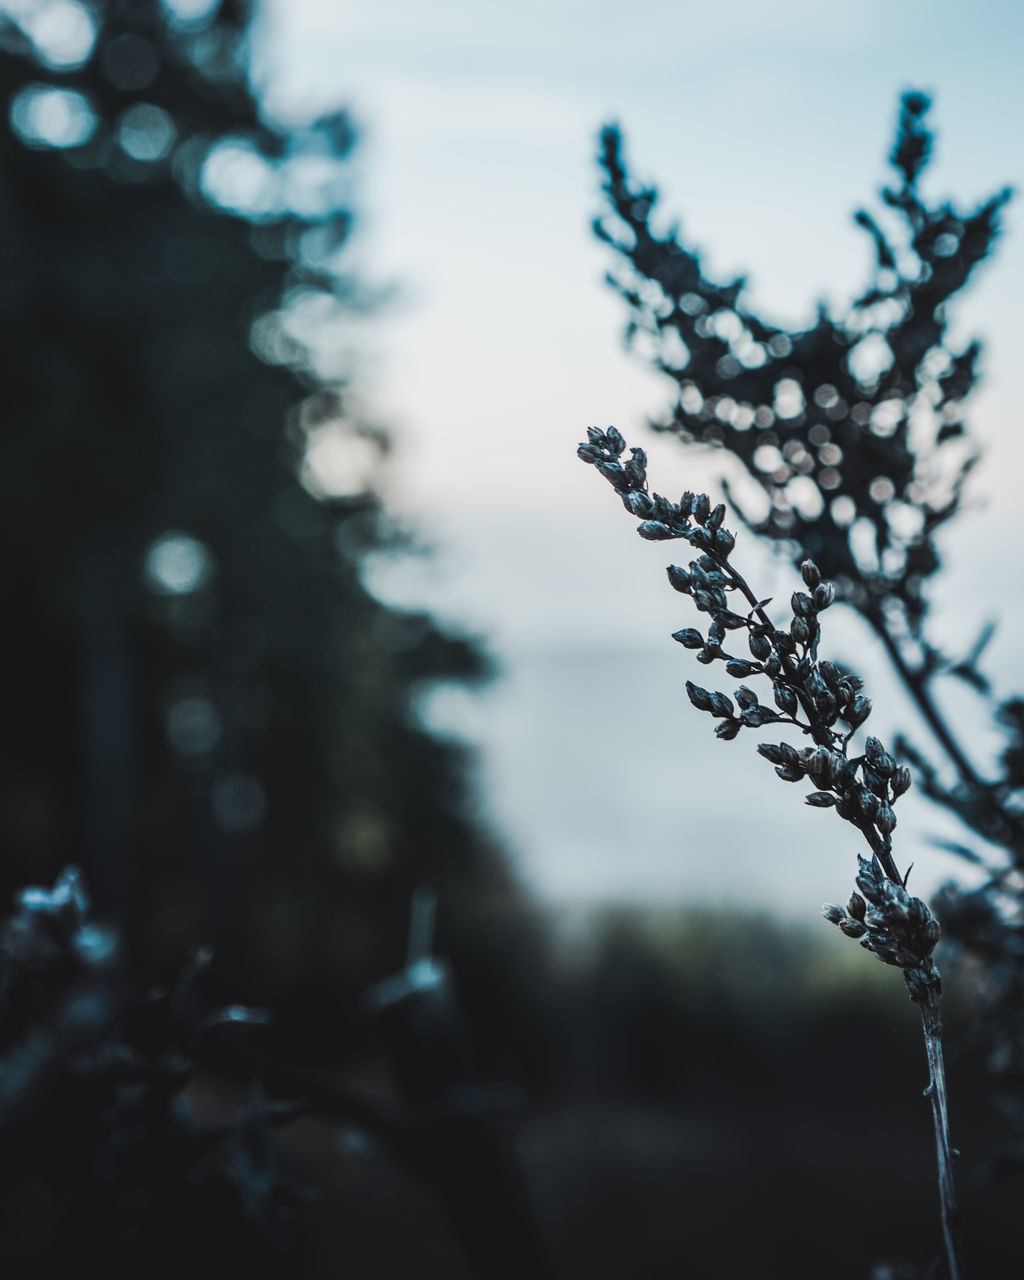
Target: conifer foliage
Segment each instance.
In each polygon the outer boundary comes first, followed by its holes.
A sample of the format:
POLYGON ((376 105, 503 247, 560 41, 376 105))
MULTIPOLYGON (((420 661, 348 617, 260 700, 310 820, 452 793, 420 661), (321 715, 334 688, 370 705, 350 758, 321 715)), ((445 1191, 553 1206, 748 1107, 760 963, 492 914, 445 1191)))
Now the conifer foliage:
POLYGON ((481 654, 428 618, 382 606, 363 585, 362 565, 397 539, 372 489, 385 439, 352 410, 344 329, 367 299, 350 266, 352 126, 344 112, 292 129, 264 116, 248 82, 249 4, 234 0, 202 6, 141 0, 65 5, 59 30, 31 5, 0 29, 0 83, 6 119, 0 131, 0 346, 5 392, 0 503, 5 569, 3 796, 4 884, 50 883, 69 861, 82 866, 100 914, 113 911, 149 960, 173 967, 188 939, 217 944, 221 973, 233 968, 259 997, 281 997, 309 980, 355 989, 396 963, 411 887, 454 875, 469 886, 503 874, 465 813, 462 758, 419 726, 414 699, 425 682, 482 676, 481 654), (342 463, 332 478, 308 471, 307 446, 328 439, 342 463))

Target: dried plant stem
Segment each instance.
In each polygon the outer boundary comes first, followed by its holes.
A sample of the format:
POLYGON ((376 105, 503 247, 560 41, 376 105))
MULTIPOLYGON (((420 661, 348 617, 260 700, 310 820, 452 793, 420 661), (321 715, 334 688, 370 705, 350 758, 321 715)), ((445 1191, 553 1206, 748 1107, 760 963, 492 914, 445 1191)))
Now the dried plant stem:
POLYGON ((943 748, 963 781, 974 789, 980 791, 985 790, 985 785, 954 736, 932 698, 924 673, 909 666, 898 644, 881 613, 872 612, 867 615, 869 623, 882 642, 891 662, 938 742, 943 748))
POLYGON ((942 1044, 941 998, 938 990, 932 986, 918 1002, 920 1008, 929 1069, 929 1083, 926 1092, 931 1104, 935 1135, 938 1170, 938 1183, 942 1229, 949 1280, 964 1280, 959 1259, 959 1210, 957 1205, 952 1162, 954 1154, 949 1135, 948 1103, 942 1044))
MULTIPOLYGON (((961 1280, 956 1234, 958 1220, 949 1136, 947 1095, 941 1042, 940 977, 932 956, 942 930, 926 902, 911 895, 894 859, 891 836, 898 822, 891 806, 911 787, 911 774, 872 734, 865 737, 863 755, 850 755, 850 741, 872 712, 860 677, 818 657, 820 634, 819 615, 833 604, 836 590, 809 558, 799 566, 804 587, 790 598, 792 617, 786 629, 776 628, 757 595, 730 561, 736 536, 724 527, 725 505, 712 506, 708 495, 685 492, 678 504, 648 490, 644 450, 630 449, 619 431, 590 428, 577 453, 609 482, 638 524, 638 534, 649 541, 683 540, 700 553, 687 568, 668 566, 669 583, 711 619, 706 632, 689 626, 672 635, 703 664, 724 663, 726 674, 738 680, 757 675, 770 679, 775 707, 762 703, 754 689, 741 684, 731 696, 687 682, 687 694, 694 707, 717 720, 715 736, 728 742, 743 730, 770 724, 797 728, 815 744, 798 748, 787 742, 759 744, 757 750, 786 782, 810 781, 817 789, 805 797, 812 808, 831 809, 861 832, 871 851, 871 859, 858 857, 857 887, 845 907, 826 903, 822 913, 847 936, 903 973, 912 1001, 920 1005, 929 1069, 929 1086, 936 1142, 941 1220, 948 1280, 961 1280), (741 656, 734 644, 744 636, 751 658, 741 656)), ((900 672, 916 694, 927 719, 972 791, 983 787, 931 699, 923 671, 916 683, 883 619, 876 624, 900 672)))

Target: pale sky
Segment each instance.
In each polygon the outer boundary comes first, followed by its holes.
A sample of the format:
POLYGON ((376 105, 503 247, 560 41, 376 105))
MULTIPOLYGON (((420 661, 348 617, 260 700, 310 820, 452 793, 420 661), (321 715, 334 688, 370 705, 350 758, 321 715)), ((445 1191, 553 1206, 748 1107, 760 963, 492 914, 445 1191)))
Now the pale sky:
MULTIPOLYGON (((788 889, 696 865, 677 854, 670 832, 711 819, 664 791, 644 793, 647 853, 621 849, 635 797, 598 822, 570 743, 596 743, 603 722, 580 689, 560 707, 551 655, 629 654, 644 706, 669 708, 679 735, 662 723, 651 731, 682 796, 695 751, 703 760, 690 791, 715 787, 703 756, 725 745, 760 798, 765 772, 750 743, 716 744, 680 691, 695 669, 666 637, 691 622, 664 583, 665 550, 640 543, 610 492, 573 454, 588 424, 614 425, 651 452, 653 486, 669 493, 710 484, 715 467, 670 441, 653 441, 643 422, 668 407, 671 389, 622 348, 623 307, 601 281, 610 257, 587 230, 600 205, 594 155, 597 129, 611 118, 622 123, 635 175, 660 184, 665 217, 677 217, 719 275, 747 273, 753 302, 775 319, 809 321, 817 299, 847 300, 866 278, 870 247, 850 219, 883 182, 900 90, 917 86, 934 94, 938 144, 929 189, 970 203, 1007 184, 1023 185, 1024 7, 1010 0, 865 0, 855 5, 822 5, 819 0, 736 0, 732 4, 530 0, 513 5, 456 0, 265 0, 254 44, 256 78, 272 110, 285 117, 307 117, 345 104, 362 129, 354 193, 362 228, 353 248, 365 276, 399 285, 398 301, 359 333, 363 403, 392 431, 397 451, 387 484, 388 503, 440 548, 436 560, 376 573, 374 587, 395 602, 427 606, 485 636, 509 678, 481 703, 438 699, 435 716, 483 742, 485 803, 503 826, 533 885, 554 895, 793 899, 788 889)), ((1005 618, 994 655, 1013 653, 1019 591, 968 555, 995 528, 1019 529, 1020 419, 1015 370, 1024 339, 1018 296, 1024 270, 1020 201, 1007 211, 1004 238, 958 312, 958 330, 986 338, 985 378, 971 420, 989 450, 973 491, 986 499, 951 550, 959 605, 944 614, 965 635, 987 615, 1005 618), (965 588, 977 599, 977 619, 961 605, 965 588)), ((820 840, 821 830, 769 771, 762 803, 794 817, 805 845, 820 840)), ((616 703, 599 755, 613 762, 616 736, 633 743, 649 731, 616 703)), ((786 591, 788 574, 753 546, 746 555, 771 590, 786 591)), ((837 618, 837 648, 871 656, 870 643, 837 618)), ((848 865, 832 864, 819 877, 841 897, 848 865)), ((938 825, 924 807, 914 839, 938 825)))

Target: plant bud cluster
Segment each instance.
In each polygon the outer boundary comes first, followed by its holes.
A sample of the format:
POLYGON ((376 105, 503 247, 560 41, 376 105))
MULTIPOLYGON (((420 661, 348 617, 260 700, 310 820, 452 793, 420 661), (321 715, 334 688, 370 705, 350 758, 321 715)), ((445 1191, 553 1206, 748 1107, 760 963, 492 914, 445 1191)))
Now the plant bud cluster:
POLYGON ((614 427, 605 432, 591 427, 578 455, 601 472, 620 496, 627 510, 641 521, 638 532, 649 540, 684 540, 702 553, 685 568, 674 564, 667 569, 670 586, 688 596, 709 621, 706 628, 686 627, 672 636, 704 665, 722 661, 727 674, 741 681, 759 675, 771 683, 771 703, 762 703, 754 689, 744 683, 731 695, 687 681, 686 690, 692 704, 718 721, 714 731, 719 738, 731 740, 743 729, 779 723, 798 727, 814 744, 801 749, 787 743, 761 744, 758 749, 785 782, 810 781, 815 788, 806 798, 811 807, 833 808, 862 832, 889 876, 899 879, 891 859, 890 838, 897 822, 892 805, 910 786, 910 772, 896 761, 877 738, 868 737, 863 757, 848 756, 849 739, 867 720, 873 707, 858 676, 818 656, 821 613, 833 603, 835 590, 809 558, 801 566, 803 589, 791 594, 789 623, 777 628, 764 610, 771 601, 757 598, 729 561, 736 539, 723 527, 725 505, 712 505, 707 495, 685 492, 677 504, 647 490, 645 454, 633 448, 625 461, 626 441, 614 427))
POLYGON ((777 774, 786 781, 795 782, 807 778, 817 789, 806 797, 806 804, 818 808, 834 807, 838 815, 858 827, 875 847, 869 832, 873 831, 886 849, 897 820, 892 806, 909 788, 911 779, 907 766, 899 765, 876 737, 868 736, 863 757, 850 757, 841 751, 822 746, 798 749, 787 743, 758 745, 759 753, 775 765, 777 774))
POLYGON ((878 859, 859 858, 858 891, 853 893, 845 909, 829 903, 822 908, 823 915, 846 935, 857 940, 883 962, 902 969, 912 1000, 921 1001, 929 990, 941 991, 941 981, 931 955, 941 935, 939 923, 924 901, 912 896, 904 885, 886 875, 878 859))
POLYGON ((716 736, 731 740, 743 729, 781 723, 799 728, 812 742, 801 748, 786 742, 760 744, 757 751, 774 765, 778 776, 788 782, 809 781, 814 788, 805 799, 812 808, 832 808, 861 832, 872 850, 872 860, 860 859, 859 889, 846 908, 826 907, 825 916, 885 962, 902 969, 914 1000, 940 980, 930 957, 940 931, 926 904, 909 894, 891 856, 891 837, 896 826, 895 803, 910 787, 912 777, 875 736, 867 736, 862 756, 849 755, 850 740, 870 716, 872 705, 858 676, 818 656, 821 613, 832 605, 836 592, 811 559, 801 563, 802 589, 791 594, 789 623, 779 629, 765 611, 769 599, 758 599, 729 561, 736 539, 724 527, 725 505, 712 505, 707 495, 685 492, 677 504, 647 490, 646 455, 637 448, 624 460, 627 444, 615 427, 604 433, 593 427, 577 453, 610 481, 628 511, 640 521, 638 532, 647 540, 684 540, 701 553, 685 568, 673 564, 667 570, 671 587, 690 597, 698 611, 708 617, 706 628, 686 627, 672 637, 706 666, 719 661, 734 679, 761 677, 770 682, 773 706, 762 703, 754 689, 744 682, 731 695, 687 682, 686 691, 693 706, 717 719, 716 736))

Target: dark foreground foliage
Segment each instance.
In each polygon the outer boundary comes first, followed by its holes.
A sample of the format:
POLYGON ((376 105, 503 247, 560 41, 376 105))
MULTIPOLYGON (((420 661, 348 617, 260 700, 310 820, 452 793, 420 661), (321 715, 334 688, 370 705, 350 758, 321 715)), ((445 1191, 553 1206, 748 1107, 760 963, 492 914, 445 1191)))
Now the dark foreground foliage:
MULTIPOLYGON (((424 1095, 424 1073, 414 1102, 377 1055, 332 1073, 301 1072, 272 1052, 262 1011, 214 1005, 206 998, 201 955, 168 988, 145 988, 123 960, 114 931, 94 924, 79 874, 68 872, 53 889, 26 891, 2 933, 3 1088, 0 1097, 3 1257, 7 1274, 60 1278, 101 1261, 106 1276, 350 1276, 439 1280, 554 1274, 731 1277, 755 1274, 818 1277, 824 1255, 836 1280, 864 1280, 870 1259, 908 1260, 908 1242, 935 1234, 929 1146, 918 1115, 905 1101, 922 1083, 922 1061, 900 995, 884 979, 806 935, 751 918, 615 911, 591 916, 580 944, 550 966, 531 1013, 552 1036, 546 1081, 529 1113, 478 1084, 456 1108, 424 1095)), ((968 1252, 979 1275, 1000 1275, 1015 1256, 1010 1196, 967 1179, 968 1252)), ((960 1132, 992 1135, 992 1120, 973 1107, 974 1072, 965 1064, 953 1068, 960 1132)))

